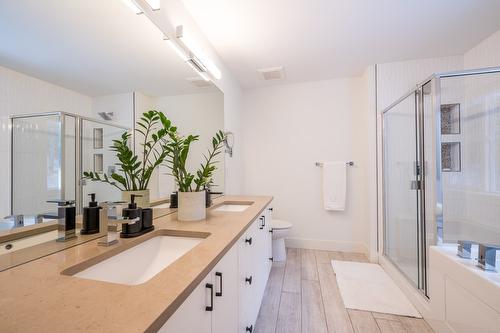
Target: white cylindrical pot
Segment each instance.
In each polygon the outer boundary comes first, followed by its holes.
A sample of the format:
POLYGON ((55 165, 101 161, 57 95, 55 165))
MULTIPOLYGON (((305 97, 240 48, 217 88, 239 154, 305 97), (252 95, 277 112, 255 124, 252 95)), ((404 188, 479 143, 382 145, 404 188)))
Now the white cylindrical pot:
POLYGON ((135 202, 136 202, 138 207, 145 208, 151 207, 150 206, 150 191, 148 188, 147 190, 129 191, 122 191, 122 200, 128 203, 130 202, 131 198, 131 194, 137 195, 141 195, 140 196, 135 198, 135 202))
POLYGON ((206 217, 206 191, 200 191, 198 192, 178 192, 178 221, 193 221, 204 220, 206 217))

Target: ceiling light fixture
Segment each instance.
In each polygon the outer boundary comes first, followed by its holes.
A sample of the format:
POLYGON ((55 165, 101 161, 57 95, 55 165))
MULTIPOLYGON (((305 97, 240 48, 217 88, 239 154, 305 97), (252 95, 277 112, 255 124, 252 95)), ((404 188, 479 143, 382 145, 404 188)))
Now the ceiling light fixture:
POLYGON ((186 62, 198 75, 206 81, 210 81, 210 77, 207 75, 206 68, 202 66, 195 60, 191 58, 186 61, 186 62))
POLYGON ((151 8, 153 10, 159 10, 160 8, 160 6, 161 0, 145 0, 151 8))
POLYGON ((142 14, 143 12, 141 8, 136 4, 134 0, 122 0, 130 10, 131 10, 136 14, 142 14))
POLYGON ((189 58, 188 57, 183 49, 173 40, 167 37, 165 37, 164 40, 175 52, 183 61, 188 61, 189 58))
MULTIPOLYGON (((139 5, 133 0, 122 0, 127 6, 129 8, 136 14, 141 14, 144 12, 143 11, 139 5)), ((159 0, 145 0, 148 5, 150 6, 153 11, 158 10, 160 9, 160 5, 161 1, 159 0)))
MULTIPOLYGON (((176 38, 172 39, 167 36, 163 38, 165 41, 183 61, 187 63, 196 73, 206 81, 210 81, 212 78, 221 80, 222 74, 219 68, 207 57, 202 49, 191 39, 186 36, 183 26, 181 25, 176 27, 176 38)), ((136 14, 141 14, 146 12, 146 16, 160 31, 162 30, 154 21, 151 17, 150 11, 146 8, 142 7, 134 0, 123 0, 126 5, 136 14)), ((153 10, 160 10, 160 0, 144 0, 151 8, 153 10)))
POLYGON ((186 34, 185 28, 181 25, 176 27, 176 34, 177 40, 182 48, 188 52, 189 56, 189 61, 195 62, 195 68, 197 63, 203 68, 202 72, 209 74, 214 78, 218 80, 222 78, 222 74, 220 70, 211 60, 205 53, 201 47, 196 43, 194 41, 190 36, 186 34))

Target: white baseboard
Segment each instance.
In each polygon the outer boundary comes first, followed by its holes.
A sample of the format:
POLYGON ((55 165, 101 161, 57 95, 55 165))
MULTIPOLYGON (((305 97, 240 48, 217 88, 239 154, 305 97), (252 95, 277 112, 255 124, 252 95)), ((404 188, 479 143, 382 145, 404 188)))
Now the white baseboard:
POLYGON ((314 249, 319 250, 336 251, 349 252, 362 253, 369 256, 368 249, 365 244, 356 242, 351 242, 332 240, 309 239, 299 238, 288 238, 284 240, 287 247, 295 248, 314 249))

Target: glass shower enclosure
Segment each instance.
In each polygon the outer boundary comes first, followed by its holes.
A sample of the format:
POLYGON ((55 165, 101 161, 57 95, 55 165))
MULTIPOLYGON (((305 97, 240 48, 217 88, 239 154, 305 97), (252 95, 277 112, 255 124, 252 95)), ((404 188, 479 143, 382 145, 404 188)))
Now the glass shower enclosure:
POLYGON ((383 180, 384 224, 383 253, 422 293, 427 294, 427 254, 429 246, 465 240, 485 244, 500 244, 500 67, 469 71, 435 74, 385 109, 382 116, 383 140, 383 180))
POLYGON ((83 179, 83 171, 91 171, 102 173, 112 173, 117 161, 114 153, 110 151, 109 147, 114 139, 119 139, 122 134, 129 129, 107 122, 62 112, 47 113, 15 116, 11 117, 12 134, 11 143, 11 215, 41 216, 45 218, 57 218, 57 206, 46 201, 53 200, 72 200, 76 202, 77 211, 80 212, 86 201, 88 193, 96 193, 98 200, 121 200, 120 190, 106 184, 101 184, 87 181, 83 179))

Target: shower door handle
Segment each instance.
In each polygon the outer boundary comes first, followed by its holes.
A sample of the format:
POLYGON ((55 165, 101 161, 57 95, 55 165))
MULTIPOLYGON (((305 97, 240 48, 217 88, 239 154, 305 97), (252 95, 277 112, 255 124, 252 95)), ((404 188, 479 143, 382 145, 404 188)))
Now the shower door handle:
POLYGON ((421 181, 419 180, 415 180, 410 182, 410 186, 411 190, 421 190, 421 181))

